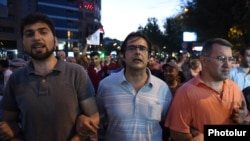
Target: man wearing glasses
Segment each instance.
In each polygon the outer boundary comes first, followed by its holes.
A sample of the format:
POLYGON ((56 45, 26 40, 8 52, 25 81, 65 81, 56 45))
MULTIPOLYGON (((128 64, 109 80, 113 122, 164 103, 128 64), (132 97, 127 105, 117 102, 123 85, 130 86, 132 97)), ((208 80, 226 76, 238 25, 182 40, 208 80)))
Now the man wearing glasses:
POLYGON ((162 129, 159 123, 164 121, 167 112, 172 99, 172 96, 169 88, 166 83, 155 76, 153 76, 147 66, 150 56, 152 46, 146 36, 139 32, 133 32, 127 36, 121 47, 121 53, 123 54, 124 68, 119 72, 113 74, 105 78, 100 82, 96 98, 101 118, 102 127, 105 131, 104 138, 108 141, 162 141, 162 129))
POLYGON ((176 141, 190 140, 193 139, 203 140, 204 126, 206 124, 213 124, 211 125, 220 124, 239 124, 243 122, 243 119, 246 113, 246 110, 244 97, 239 87, 232 80, 228 79, 231 67, 235 61, 232 55, 232 44, 226 40, 219 38, 215 38, 209 40, 204 43, 200 58, 202 69, 201 73, 187 82, 178 89, 173 100, 170 110, 166 119, 165 126, 170 128, 170 134, 172 139, 176 141))

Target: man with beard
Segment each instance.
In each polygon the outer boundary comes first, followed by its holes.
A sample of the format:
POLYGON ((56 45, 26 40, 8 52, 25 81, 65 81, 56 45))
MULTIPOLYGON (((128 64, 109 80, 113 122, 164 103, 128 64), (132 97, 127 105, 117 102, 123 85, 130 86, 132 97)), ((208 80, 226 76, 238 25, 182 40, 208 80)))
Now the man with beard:
POLYGON ((236 83, 237 83, 241 90, 242 90, 247 87, 250 86, 250 47, 246 47, 244 48, 240 51, 240 55, 241 61, 239 66, 238 67, 234 67, 230 72, 230 79, 234 81, 236 83))
POLYGON ((122 70, 107 77, 100 81, 96 98, 100 114, 102 126, 104 133, 104 137, 106 141, 162 141, 162 131, 161 124, 164 120, 172 99, 172 96, 169 88, 165 82, 153 75, 151 73, 147 66, 149 59, 152 45, 146 36, 139 32, 132 32, 125 39, 121 47, 121 51, 123 58, 124 65, 122 70))
POLYGON ((98 127, 99 117, 94 97, 94 90, 91 82, 85 70, 80 66, 76 64, 66 62, 56 57, 53 53, 57 42, 54 26, 51 20, 46 15, 39 13, 33 13, 26 16, 21 22, 21 26, 20 28, 25 51, 31 57, 31 61, 23 68, 21 68, 13 73, 9 79, 2 101, 3 115, 2 122, 0 124, 0 136, 3 140, 16 139, 28 141, 76 141, 81 139, 78 135, 85 136, 96 133, 98 127), (76 131, 76 120, 77 122, 77 130, 79 134, 76 131))
POLYGON ((239 87, 232 80, 228 79, 230 71, 231 65, 235 62, 235 58, 232 55, 232 44, 226 40, 219 38, 215 38, 209 40, 204 43, 200 58, 202 67, 201 73, 182 85, 176 92, 166 120, 165 126, 170 128, 170 134, 171 138, 175 141, 181 141, 194 139, 199 140, 204 140, 203 136, 205 124, 239 124, 243 122, 243 119, 246 114, 246 109, 244 97, 239 87))

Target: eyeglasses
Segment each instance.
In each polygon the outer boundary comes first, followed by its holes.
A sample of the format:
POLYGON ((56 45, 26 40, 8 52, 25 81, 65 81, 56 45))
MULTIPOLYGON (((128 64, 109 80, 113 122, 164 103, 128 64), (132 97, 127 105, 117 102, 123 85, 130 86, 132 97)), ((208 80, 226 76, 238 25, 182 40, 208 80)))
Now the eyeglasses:
POLYGON ((130 52, 135 51, 136 51, 138 47, 139 51, 143 52, 147 52, 148 50, 148 48, 144 46, 140 45, 129 45, 131 46, 127 46, 126 50, 127 48, 127 51, 132 51, 130 52))
POLYGON ((228 61, 232 63, 235 63, 236 61, 237 60, 233 57, 221 56, 217 56, 216 58, 208 57, 209 58, 215 59, 219 61, 220 62, 224 63, 224 62, 228 61))

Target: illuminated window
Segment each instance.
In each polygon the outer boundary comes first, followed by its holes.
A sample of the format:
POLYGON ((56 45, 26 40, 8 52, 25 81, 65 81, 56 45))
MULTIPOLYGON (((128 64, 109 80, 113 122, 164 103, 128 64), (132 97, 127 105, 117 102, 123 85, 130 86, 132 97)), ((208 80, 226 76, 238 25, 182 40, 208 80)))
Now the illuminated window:
POLYGON ((85 2, 84 4, 84 8, 88 10, 94 10, 94 4, 90 2, 85 2))

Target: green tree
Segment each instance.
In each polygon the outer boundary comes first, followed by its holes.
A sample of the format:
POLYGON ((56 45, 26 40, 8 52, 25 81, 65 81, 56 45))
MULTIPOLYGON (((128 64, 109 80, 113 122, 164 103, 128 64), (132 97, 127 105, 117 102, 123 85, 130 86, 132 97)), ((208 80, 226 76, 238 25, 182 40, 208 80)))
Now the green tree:
POLYGON ((248 26, 250 23, 249 0, 228 0, 224 1, 220 0, 192 0, 192 2, 188 2, 186 6, 188 12, 182 14, 184 26, 185 30, 191 30, 197 32, 198 36, 198 40, 201 42, 210 38, 219 37, 224 38, 232 42, 236 47, 248 45, 249 43, 249 32, 250 27, 248 26))
POLYGON ((148 22, 145 26, 145 27, 140 26, 138 27, 138 31, 143 32, 151 41, 153 45, 153 50, 156 52, 161 52, 163 51, 163 47, 165 42, 164 39, 165 41, 165 36, 164 36, 162 31, 160 29, 158 24, 158 20, 155 18, 148 18, 148 22))
POLYGON ((164 29, 165 29, 164 33, 165 37, 165 44, 167 47, 167 52, 177 52, 182 49, 182 41, 183 25, 182 20, 180 16, 177 16, 173 18, 168 18, 164 24, 164 29))
POLYGON ((101 50, 105 55, 105 56, 109 55, 112 51, 116 51, 116 52, 120 51, 121 41, 120 41, 116 39, 105 38, 104 40, 105 40, 101 50))

